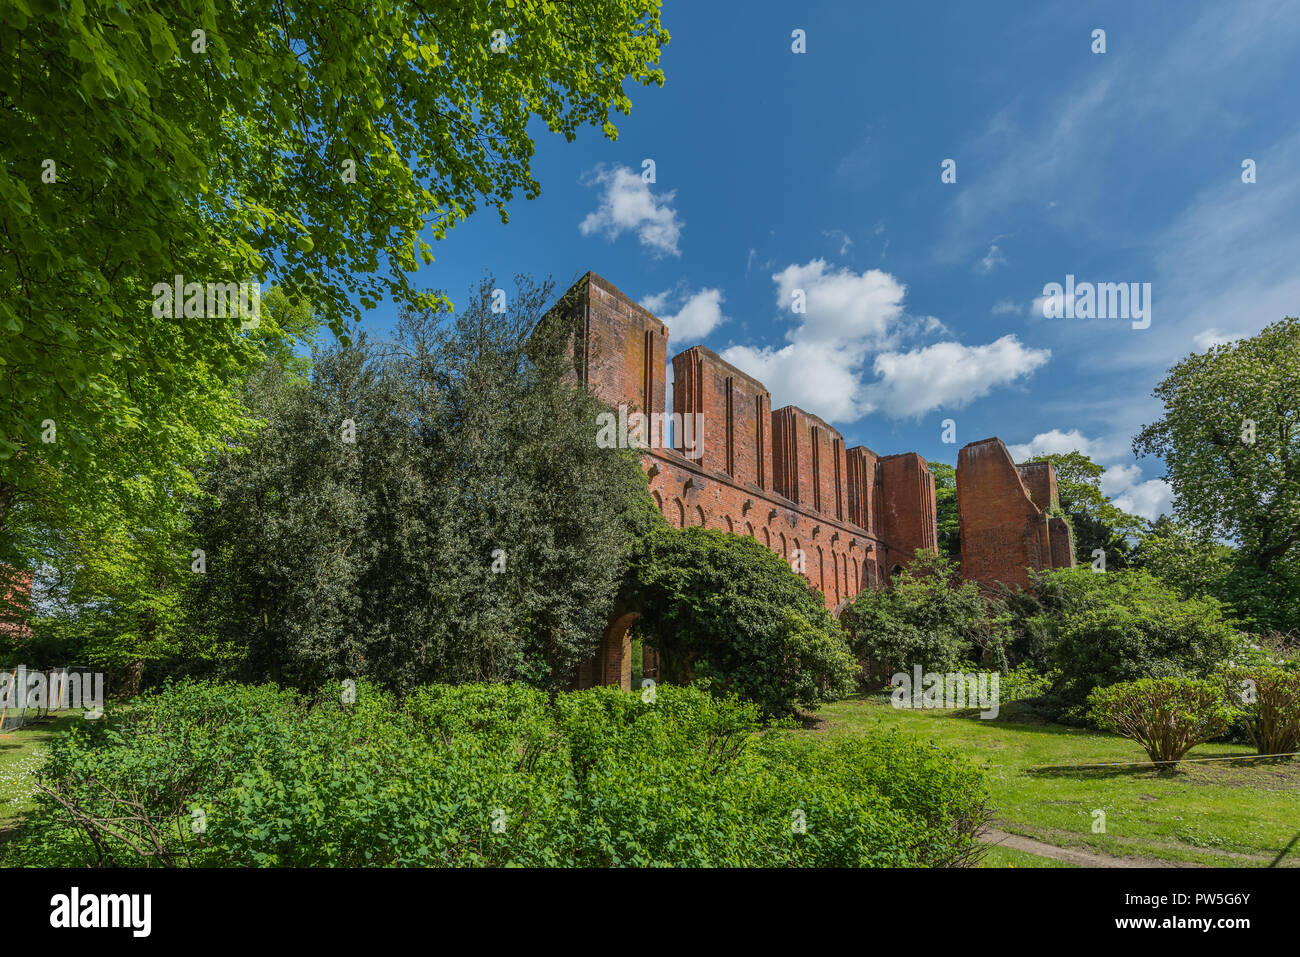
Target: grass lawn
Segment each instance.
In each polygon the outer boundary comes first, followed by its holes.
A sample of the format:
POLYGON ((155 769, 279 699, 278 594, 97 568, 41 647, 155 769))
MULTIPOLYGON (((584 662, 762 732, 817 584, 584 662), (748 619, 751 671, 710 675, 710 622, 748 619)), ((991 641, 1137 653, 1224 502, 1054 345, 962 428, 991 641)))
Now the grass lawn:
POLYGON ((983 860, 981 866, 985 868, 1061 868, 1074 867, 1075 865, 1032 854, 1014 849, 993 845, 983 860))
MULTIPOLYGON (((823 707, 817 715, 828 723, 815 734, 859 733, 872 729, 897 728, 943 745, 953 745, 987 768, 995 828, 1057 846, 1083 849, 1115 856, 1225 866, 1267 866, 1300 834, 1300 759, 1183 764, 1172 775, 1141 766, 1084 770, 1042 770, 1047 765, 1147 761, 1146 755, 1136 743, 1108 734, 1049 723, 1018 702, 1003 706, 997 719, 981 720, 976 712, 893 708, 885 696, 861 696, 823 707), (1105 833, 1093 833, 1094 809, 1105 812, 1105 833)), ((1254 754, 1249 746, 1207 743, 1190 751, 1188 758, 1254 754)), ((991 866, 1043 866, 1025 862, 1034 856, 1007 848, 996 848, 986 863, 991 866)), ((1299 839, 1277 865, 1300 867, 1299 839)))
POLYGON ((82 712, 59 714, 51 719, 0 735, 0 834, 17 823, 16 819, 33 807, 31 797, 34 788, 33 773, 40 762, 42 749, 54 736, 78 722, 85 721, 82 712))

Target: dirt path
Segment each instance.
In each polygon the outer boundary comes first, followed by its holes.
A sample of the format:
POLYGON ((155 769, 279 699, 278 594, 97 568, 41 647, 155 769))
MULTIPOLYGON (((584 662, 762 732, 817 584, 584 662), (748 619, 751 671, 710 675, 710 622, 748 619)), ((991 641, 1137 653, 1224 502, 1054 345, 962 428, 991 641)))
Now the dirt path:
POLYGON ((1037 856, 1044 857, 1081 867, 1120 868, 1134 868, 1201 867, 1206 865, 1188 862, 1179 862, 1136 857, 1118 857, 1091 851, 1058 847, 1037 840, 991 828, 987 829, 978 836, 984 843, 1000 845, 1037 856))

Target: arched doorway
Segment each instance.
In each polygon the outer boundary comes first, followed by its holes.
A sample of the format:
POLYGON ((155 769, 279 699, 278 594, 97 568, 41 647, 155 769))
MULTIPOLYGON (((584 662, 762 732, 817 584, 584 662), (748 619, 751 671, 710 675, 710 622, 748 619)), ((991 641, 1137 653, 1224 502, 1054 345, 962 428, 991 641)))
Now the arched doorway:
POLYGON ((639 612, 624 612, 615 615, 603 633, 600 647, 596 656, 580 669, 578 684, 579 689, 600 685, 616 685, 626 690, 632 690, 632 664, 630 628, 639 616, 639 612))

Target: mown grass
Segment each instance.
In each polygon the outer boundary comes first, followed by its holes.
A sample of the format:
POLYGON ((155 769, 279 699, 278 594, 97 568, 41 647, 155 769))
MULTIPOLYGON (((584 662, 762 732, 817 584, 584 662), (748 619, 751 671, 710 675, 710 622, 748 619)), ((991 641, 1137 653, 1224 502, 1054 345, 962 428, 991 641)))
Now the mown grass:
POLYGON ((10 732, 0 734, 0 833, 17 824, 17 819, 33 807, 34 773, 41 762, 43 749, 52 738, 74 724, 85 720, 81 712, 69 712, 52 717, 10 732))
POLYGON ((1076 865, 1032 854, 1008 847, 992 845, 980 865, 985 868, 1070 868, 1076 865))
MULTIPOLYGON (((1300 866, 1300 819, 1300 759, 1186 763, 1173 773, 1160 773, 1146 764, 1146 755, 1136 743, 1109 734, 1049 723, 1024 702, 1004 706, 996 719, 980 720, 978 712, 894 709, 884 696, 861 696, 824 707, 817 715, 827 722, 820 734, 861 733, 877 728, 899 728, 939 744, 956 746, 988 769, 995 827, 1057 846, 1088 849, 1105 854, 1224 866, 1266 866, 1282 855, 1277 866, 1300 866), (1134 766, 1086 769, 1051 769, 1048 765, 1136 762, 1134 766), (1105 813, 1105 833, 1093 833, 1096 810, 1105 813)), ((1195 747, 1188 758, 1207 758, 1254 754, 1249 746, 1216 743, 1195 747)), ((995 867, 1014 862, 1005 847, 991 859, 995 867)))

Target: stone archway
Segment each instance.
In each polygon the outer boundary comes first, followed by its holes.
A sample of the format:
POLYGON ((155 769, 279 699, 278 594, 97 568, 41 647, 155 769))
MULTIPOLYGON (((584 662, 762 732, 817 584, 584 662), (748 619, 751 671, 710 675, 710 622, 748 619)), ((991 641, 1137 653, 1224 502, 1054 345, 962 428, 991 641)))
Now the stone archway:
POLYGON ((600 685, 615 685, 631 691, 632 664, 630 627, 640 616, 639 612, 617 611, 603 633, 597 654, 580 668, 577 688, 582 689, 600 685))

